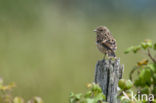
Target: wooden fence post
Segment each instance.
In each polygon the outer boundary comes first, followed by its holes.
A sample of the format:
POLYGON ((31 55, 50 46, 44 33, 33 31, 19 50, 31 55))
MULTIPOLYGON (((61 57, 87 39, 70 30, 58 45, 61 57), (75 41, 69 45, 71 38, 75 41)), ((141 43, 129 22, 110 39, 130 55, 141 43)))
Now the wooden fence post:
POLYGON ((106 97, 106 101, 109 103, 117 103, 117 90, 119 78, 120 79, 122 78, 123 68, 124 70, 123 64, 121 67, 120 62, 120 60, 119 59, 111 60, 112 59, 107 60, 103 59, 103 60, 98 61, 96 65, 95 74, 95 83, 99 84, 102 89, 103 92, 106 97))

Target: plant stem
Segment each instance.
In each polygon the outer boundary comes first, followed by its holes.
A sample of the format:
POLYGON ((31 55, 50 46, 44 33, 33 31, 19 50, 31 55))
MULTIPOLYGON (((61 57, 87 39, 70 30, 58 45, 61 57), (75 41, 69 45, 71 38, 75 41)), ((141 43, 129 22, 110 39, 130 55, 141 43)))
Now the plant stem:
POLYGON ((156 64, 156 61, 152 56, 150 52, 150 49, 148 49, 148 55, 151 60, 156 64))

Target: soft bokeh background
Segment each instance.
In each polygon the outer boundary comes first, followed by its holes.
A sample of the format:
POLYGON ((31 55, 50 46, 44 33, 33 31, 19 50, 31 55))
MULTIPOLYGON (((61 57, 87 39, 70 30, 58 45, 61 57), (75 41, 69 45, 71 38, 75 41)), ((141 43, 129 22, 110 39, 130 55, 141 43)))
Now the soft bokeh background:
POLYGON ((44 99, 45 103, 68 103, 68 96, 71 90, 72 91, 77 93, 86 91, 86 84, 94 80, 94 70, 97 60, 102 59, 103 55, 96 49, 95 42, 95 33, 91 31, 100 25, 106 25, 111 31, 113 35, 117 40, 118 46, 117 56, 120 57, 121 63, 125 65, 125 69, 124 78, 128 77, 128 73, 136 61, 140 60, 143 56, 139 55, 133 55, 131 54, 127 55, 123 54, 124 50, 129 46, 137 44, 147 38, 150 38, 154 41, 156 41, 156 0, 119 0, 115 1, 107 0, 0 0, 0 76, 8 83, 13 81, 17 83, 17 87, 14 91, 14 95, 22 96, 26 99, 30 98, 33 96, 40 96, 44 99))

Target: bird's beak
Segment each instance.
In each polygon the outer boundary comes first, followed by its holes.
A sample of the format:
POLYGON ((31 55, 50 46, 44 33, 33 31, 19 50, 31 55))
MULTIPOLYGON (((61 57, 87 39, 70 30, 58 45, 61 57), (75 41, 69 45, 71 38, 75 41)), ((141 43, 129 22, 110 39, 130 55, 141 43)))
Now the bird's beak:
POLYGON ((94 32, 98 31, 96 30, 96 29, 92 31, 94 32))

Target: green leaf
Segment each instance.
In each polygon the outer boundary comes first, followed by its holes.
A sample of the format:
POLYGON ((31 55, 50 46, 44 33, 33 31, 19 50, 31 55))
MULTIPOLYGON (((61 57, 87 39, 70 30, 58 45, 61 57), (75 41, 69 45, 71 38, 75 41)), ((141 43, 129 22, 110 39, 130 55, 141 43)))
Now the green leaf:
POLYGON ((87 101, 84 103, 98 103, 93 99, 89 98, 85 100, 87 101))
POLYGON ((150 85, 151 83, 151 73, 150 69, 144 69, 144 71, 140 73, 140 77, 141 77, 143 82, 147 85, 150 85))
POLYGON ((98 84, 93 84, 92 88, 90 89, 94 92, 101 93, 102 91, 102 90, 98 84))
POLYGON ((139 79, 136 79, 134 83, 135 86, 137 87, 142 86, 142 82, 140 81, 140 77, 139 79))
POLYGON ((152 44, 153 45, 151 40, 145 40, 145 41, 141 43, 141 46, 143 49, 152 48, 152 44))
POLYGON ((149 94, 150 91, 148 86, 147 86, 143 88, 142 87, 140 91, 141 93, 142 94, 149 94))
POLYGON ((156 73, 156 64, 148 64, 147 67, 149 67, 152 71, 156 73))
POLYGON ((132 88, 133 84, 131 81, 132 80, 127 80, 125 86, 125 90, 127 90, 131 88, 132 88))
POLYGON ((147 43, 148 47, 152 48, 152 41, 148 41, 147 43))
POLYGON ((80 93, 78 94, 74 94, 72 91, 69 96, 69 102, 71 103, 75 103, 75 102, 80 100, 81 94, 80 93))
POLYGON ((101 101, 102 101, 106 99, 106 97, 102 94, 104 93, 99 93, 98 95, 94 97, 95 101, 98 101, 96 102, 101 101))
POLYGON ((73 97, 74 95, 74 93, 72 91, 69 96, 69 97, 73 97))
POLYGON ((155 86, 156 84, 156 73, 153 74, 153 80, 155 86))
POLYGON ((139 44, 138 46, 134 46, 133 51, 135 53, 137 53, 141 48, 141 46, 139 44))
POLYGON ((75 98, 78 100, 80 100, 80 99, 82 95, 81 93, 77 93, 79 94, 75 94, 75 98))
POLYGON ((132 53, 136 53, 141 49, 141 45, 136 45, 138 46, 132 46, 127 49, 124 53, 127 54, 132 51, 134 52, 132 53))
POLYGON ((141 45, 143 49, 147 49, 148 47, 148 45, 144 42, 142 42, 141 45))
POLYGON ((130 47, 123 53, 127 54, 132 51, 134 47, 132 46, 130 47))
POLYGON ((86 99, 88 97, 91 97, 92 93, 91 91, 88 91, 85 95, 86 99))
POLYGON ((152 82, 151 79, 151 74, 152 76, 150 69, 146 68, 142 70, 140 74, 138 79, 136 81, 135 79, 134 85, 138 87, 139 85, 141 87, 150 86, 152 82))
POLYGON ((132 88, 133 84, 130 80, 128 80, 120 79, 118 83, 119 87, 123 90, 127 90, 131 88, 132 88))

